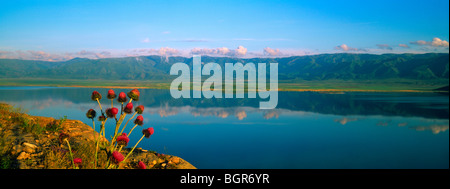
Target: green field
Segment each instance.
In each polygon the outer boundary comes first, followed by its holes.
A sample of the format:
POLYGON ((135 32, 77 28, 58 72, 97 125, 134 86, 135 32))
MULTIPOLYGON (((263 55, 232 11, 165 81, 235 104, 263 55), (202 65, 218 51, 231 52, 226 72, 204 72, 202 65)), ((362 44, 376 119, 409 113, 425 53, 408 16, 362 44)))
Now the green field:
MULTIPOLYGON (((422 91, 431 91, 434 89, 449 85, 449 81, 444 79, 440 80, 419 80, 397 79, 387 79, 383 80, 360 80, 356 81, 352 80, 327 80, 317 81, 295 80, 283 80, 279 81, 279 90, 286 91, 319 90, 358 91, 402 91, 411 90, 419 92, 422 91)), ((92 80, 70 79, 21 78, 19 79, 0 79, 0 86, 43 86, 66 87, 89 87, 134 88, 169 89, 170 85, 170 81, 159 80, 92 80)))

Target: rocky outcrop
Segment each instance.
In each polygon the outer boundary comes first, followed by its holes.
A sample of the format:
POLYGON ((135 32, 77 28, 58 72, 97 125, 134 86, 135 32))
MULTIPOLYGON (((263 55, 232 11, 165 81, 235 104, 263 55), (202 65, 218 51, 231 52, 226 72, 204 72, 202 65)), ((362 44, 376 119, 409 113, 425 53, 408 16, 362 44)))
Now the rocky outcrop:
MULTIPOLYGON (((73 120, 57 119, 46 117, 32 116, 15 111, 11 106, 0 103, 0 161, 1 168, 36 169, 58 169, 73 168, 69 154, 68 145, 60 140, 59 136, 62 131, 70 136, 69 140, 74 156, 81 158, 83 162, 80 168, 105 168, 107 160, 106 150, 101 151, 101 144, 97 161, 94 157, 95 142, 98 136, 102 144, 106 145, 108 141, 96 132, 89 126, 78 120, 73 120), (96 160, 98 165, 94 167, 96 160)), ((147 169, 196 169, 193 165, 179 157, 161 154, 140 148, 136 148, 126 161, 121 163, 118 168, 129 169, 133 169, 138 168, 138 162, 141 161, 145 163, 147 169)), ((126 155, 131 149, 125 148, 120 151, 126 155)))

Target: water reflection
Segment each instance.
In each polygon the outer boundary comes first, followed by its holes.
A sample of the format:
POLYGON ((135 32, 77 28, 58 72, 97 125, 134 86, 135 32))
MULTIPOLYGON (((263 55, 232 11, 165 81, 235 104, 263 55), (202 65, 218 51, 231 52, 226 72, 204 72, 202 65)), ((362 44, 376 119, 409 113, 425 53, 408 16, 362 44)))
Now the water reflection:
MULTIPOLYGON (((141 91, 140 101, 133 101, 134 106, 145 105, 144 125, 154 127, 156 134, 149 143, 140 143, 139 147, 180 156, 200 168, 444 168, 448 168, 449 97, 445 95, 430 93, 357 93, 329 94, 309 92, 280 92, 277 109, 267 110, 259 109, 259 99, 173 99, 168 90, 158 90, 146 89, 141 91)), ((90 99, 93 90, 97 90, 102 94, 106 95, 108 89, 72 88, 40 88, 0 87, 0 100, 29 110, 29 114, 59 118, 67 115, 69 119, 78 119, 90 125, 91 121, 85 117, 86 111, 91 108, 98 110, 98 104, 90 99)), ((113 133, 113 122, 107 124, 107 133, 113 133)), ((100 101, 108 107, 111 102, 105 98, 100 101)), ((115 89, 116 93, 127 92, 130 89, 115 89)), ((140 139, 131 135, 131 144, 140 139)))

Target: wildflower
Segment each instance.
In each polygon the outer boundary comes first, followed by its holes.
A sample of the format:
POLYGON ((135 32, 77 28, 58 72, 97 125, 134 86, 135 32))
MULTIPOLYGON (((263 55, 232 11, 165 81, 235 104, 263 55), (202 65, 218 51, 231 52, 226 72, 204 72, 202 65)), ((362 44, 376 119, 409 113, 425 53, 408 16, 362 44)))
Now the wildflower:
POLYGON ((139 113, 137 114, 142 114, 144 110, 144 106, 142 105, 140 105, 135 108, 135 112, 139 113))
POLYGON ((128 138, 126 133, 122 133, 122 135, 117 137, 117 141, 116 139, 118 145, 123 146, 127 146, 129 141, 129 138, 128 138))
POLYGON ((127 94, 129 98, 131 98, 133 100, 137 101, 139 100, 140 92, 136 89, 131 90, 128 94, 127 94))
POLYGON ((80 158, 75 158, 73 161, 76 166, 78 166, 82 164, 82 159, 80 158))
POLYGON ((133 104, 132 103, 128 103, 125 107, 123 111, 128 114, 130 114, 131 113, 133 108, 133 104))
POLYGON ((142 115, 140 115, 135 119, 134 123, 141 126, 143 125, 143 119, 144 119, 142 115))
POLYGON ((87 118, 92 119, 94 119, 96 116, 96 111, 92 109, 91 110, 90 108, 86 114, 87 118))
POLYGON ((118 151, 114 151, 112 154, 112 159, 111 159, 113 163, 117 165, 124 160, 124 156, 119 152, 118 151))
POLYGON ((111 88, 108 92, 107 98, 109 99, 113 99, 116 98, 116 94, 115 93, 111 88))
POLYGON ((96 91, 95 90, 92 94, 91 99, 94 101, 101 100, 102 97, 100 93, 96 91))
POLYGON ((106 115, 111 118, 115 117, 117 115, 118 111, 118 109, 114 107, 112 108, 110 108, 106 109, 106 115))
POLYGON ((124 92, 120 92, 122 93, 119 93, 118 102, 121 102, 122 103, 127 101, 126 94, 124 92))
POLYGON ((149 127, 151 128, 144 129, 142 132, 145 137, 148 138, 154 133, 154 131, 153 127, 149 127))
POLYGON ((144 162, 140 161, 138 163, 138 168, 141 169, 146 169, 146 166, 144 162))
POLYGON ((106 120, 106 117, 103 115, 102 115, 98 117, 98 121, 101 121, 102 122, 106 120))

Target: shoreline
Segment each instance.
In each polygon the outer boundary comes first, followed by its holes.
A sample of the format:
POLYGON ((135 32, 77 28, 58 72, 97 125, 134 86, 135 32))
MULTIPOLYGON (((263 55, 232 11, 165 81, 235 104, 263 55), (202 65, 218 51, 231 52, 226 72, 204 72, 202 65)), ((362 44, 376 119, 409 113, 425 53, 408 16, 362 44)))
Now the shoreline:
MULTIPOLYGON (((283 88, 279 88, 278 91, 304 92, 310 92, 329 93, 352 92, 373 92, 396 93, 448 93, 448 91, 436 90, 424 90, 410 89, 388 90, 365 89, 295 89, 283 88)), ((78 88, 97 88, 120 89, 165 89, 169 90, 171 88, 161 87, 155 87, 137 86, 133 87, 119 86, 99 86, 77 85, 0 85, 0 87, 55 87, 78 88)), ((221 90, 224 91, 224 89, 221 90)))

